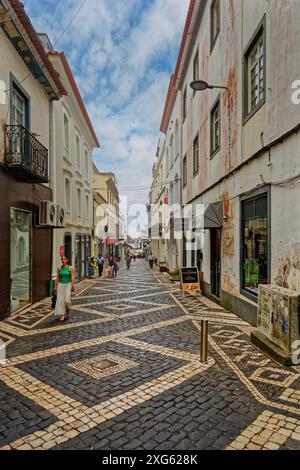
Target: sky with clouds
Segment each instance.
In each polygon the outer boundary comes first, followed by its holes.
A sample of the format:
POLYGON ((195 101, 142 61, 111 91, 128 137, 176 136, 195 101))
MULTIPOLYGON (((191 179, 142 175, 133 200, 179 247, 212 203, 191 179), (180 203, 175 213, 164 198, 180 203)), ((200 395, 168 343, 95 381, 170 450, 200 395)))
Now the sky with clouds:
POLYGON ((56 50, 64 50, 72 68, 102 147, 94 153, 94 160, 100 170, 115 172, 121 195, 128 196, 129 203, 146 203, 151 184, 152 168, 154 162, 161 118, 170 77, 175 67, 181 38, 190 0, 23 0, 24 5, 37 31, 47 32, 56 50), (144 186, 145 189, 129 189, 144 186), (72 18, 71 26, 65 31, 72 18))

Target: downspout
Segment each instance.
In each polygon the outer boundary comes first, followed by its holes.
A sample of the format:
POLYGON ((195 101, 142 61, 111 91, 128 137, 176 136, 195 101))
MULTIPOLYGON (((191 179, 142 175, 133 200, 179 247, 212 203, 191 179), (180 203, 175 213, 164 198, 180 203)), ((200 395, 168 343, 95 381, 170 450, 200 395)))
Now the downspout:
MULTIPOLYGON (((56 161, 55 154, 56 156, 55 145, 55 140, 54 136, 55 132, 54 119, 54 105, 53 100, 50 100, 49 105, 49 185, 52 190, 52 196, 53 202, 57 201, 56 187, 55 184, 56 165, 56 161)), ((52 229, 52 275, 51 277, 53 281, 56 277, 56 267, 57 269, 55 255, 54 250, 55 252, 54 240, 55 242, 54 231, 56 229, 52 229)))

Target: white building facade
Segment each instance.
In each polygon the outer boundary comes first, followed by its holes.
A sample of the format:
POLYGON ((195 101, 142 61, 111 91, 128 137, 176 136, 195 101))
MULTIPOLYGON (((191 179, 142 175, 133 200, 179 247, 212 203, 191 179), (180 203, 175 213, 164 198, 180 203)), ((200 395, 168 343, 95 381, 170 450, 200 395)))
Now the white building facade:
POLYGON ((55 275, 57 266, 62 255, 69 256, 70 264, 74 265, 76 282, 78 282, 87 276, 88 259, 92 254, 93 206, 93 168, 92 155, 93 149, 99 147, 99 143, 67 60, 64 54, 50 50, 48 54, 53 65, 59 74, 67 92, 67 96, 55 104, 52 117, 53 123, 53 164, 51 181, 53 192, 53 201, 64 208, 62 227, 54 230, 53 245, 53 276, 55 275))
POLYGON ((187 241, 183 241, 182 265, 198 265, 204 277, 204 292, 251 323, 256 325, 259 285, 273 283, 299 292, 300 286, 300 226, 296 202, 300 196, 300 168, 299 155, 300 141, 299 106, 292 101, 293 83, 300 78, 300 38, 299 34, 300 10, 297 2, 286 2, 283 9, 281 3, 262 0, 228 2, 224 0, 191 0, 174 79, 174 94, 181 92, 182 180, 182 209, 190 208, 188 234, 192 233, 202 242, 202 230, 205 230, 204 243, 194 244, 194 248, 189 250, 187 241), (219 85, 225 88, 211 88, 195 93, 190 86, 191 82, 198 79, 204 80, 210 85, 219 85), (202 226, 197 229, 197 209, 200 205, 206 208, 202 226))

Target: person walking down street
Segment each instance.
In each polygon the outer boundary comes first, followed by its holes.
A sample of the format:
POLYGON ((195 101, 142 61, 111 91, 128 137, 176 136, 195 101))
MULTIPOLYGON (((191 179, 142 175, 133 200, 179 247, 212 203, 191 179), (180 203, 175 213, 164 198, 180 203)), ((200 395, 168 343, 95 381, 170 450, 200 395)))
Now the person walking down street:
POLYGON ((116 257, 115 255, 114 260, 114 274, 113 272, 114 277, 118 277, 117 276, 119 269, 119 264, 120 260, 117 255, 116 257))
POLYGON ((133 256, 134 262, 136 262, 136 255, 133 256))
POLYGON ((126 257, 126 263, 127 269, 129 272, 131 265, 131 257, 132 256, 128 255, 126 257))
POLYGON ((151 254, 148 258, 149 265, 151 269, 152 271, 153 269, 154 263, 154 259, 152 255, 151 254))
POLYGON ((68 257, 65 256, 61 258, 62 266, 57 268, 57 277, 55 282, 54 291, 56 292, 57 298, 55 310, 55 317, 59 317, 59 320, 62 322, 70 318, 71 300, 71 294, 75 289, 75 279, 74 268, 68 265, 69 261, 68 257))
POLYGON ((91 258, 89 258, 88 269, 88 277, 89 279, 93 279, 94 277, 94 271, 96 267, 96 265, 95 258, 93 257, 91 258))
POLYGON ((102 254, 99 254, 98 258, 97 259, 97 263, 98 267, 99 277, 102 277, 105 263, 105 259, 102 254))
POLYGON ((112 256, 109 256, 108 260, 109 270, 109 276, 107 277, 112 278, 114 274, 114 270, 115 266, 114 256, 110 255, 112 256))

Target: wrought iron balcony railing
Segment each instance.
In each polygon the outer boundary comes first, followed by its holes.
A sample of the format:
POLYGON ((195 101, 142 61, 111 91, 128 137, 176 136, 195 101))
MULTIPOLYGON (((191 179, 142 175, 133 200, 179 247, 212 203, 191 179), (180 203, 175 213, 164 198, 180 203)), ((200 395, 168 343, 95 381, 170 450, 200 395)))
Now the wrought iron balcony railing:
POLYGON ((33 183, 48 183, 48 150, 26 129, 20 125, 13 125, 11 126, 5 126, 5 164, 9 170, 13 171, 14 175, 21 180, 33 183))

